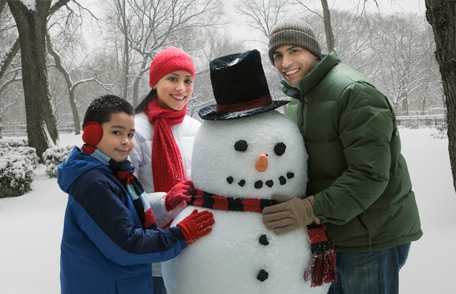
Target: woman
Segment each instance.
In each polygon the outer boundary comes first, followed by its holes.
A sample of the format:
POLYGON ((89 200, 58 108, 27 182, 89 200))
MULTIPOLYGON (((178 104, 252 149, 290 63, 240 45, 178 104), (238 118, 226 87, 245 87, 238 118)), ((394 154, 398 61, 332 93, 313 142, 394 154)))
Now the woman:
MULTIPOLYGON (((188 191, 192 184, 187 180, 190 176, 191 158, 193 141, 200 124, 199 122, 187 115, 187 105, 192 96, 193 90, 193 82, 196 72, 191 57, 181 49, 171 47, 157 53, 151 63, 149 83, 151 90, 135 110, 135 146, 130 156, 130 160, 135 167, 136 173, 146 192, 151 193, 153 198, 158 199, 171 189, 188 191)), ((166 293, 159 267, 153 267, 155 293, 162 294, 166 293)), ((167 196, 165 202, 167 210, 174 208, 181 199, 167 196)), ((168 192, 168 196, 174 194, 168 192)))

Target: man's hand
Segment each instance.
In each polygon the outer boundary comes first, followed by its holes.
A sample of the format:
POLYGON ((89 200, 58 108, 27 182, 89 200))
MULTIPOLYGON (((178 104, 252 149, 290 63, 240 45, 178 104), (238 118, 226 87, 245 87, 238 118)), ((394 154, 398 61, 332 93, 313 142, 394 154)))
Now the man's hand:
POLYGON ((181 181, 174 185, 168 192, 165 197, 165 204, 166 208, 168 211, 172 210, 177 207, 180 203, 184 202, 187 204, 190 202, 191 198, 191 193, 194 188, 193 185, 194 184, 190 181, 181 181))
POLYGON ((285 233, 291 231, 300 227, 304 227, 314 222, 320 223, 318 219, 313 212, 313 195, 303 199, 295 197, 282 203, 270 206, 263 209, 263 222, 266 227, 267 228, 277 234, 285 233))

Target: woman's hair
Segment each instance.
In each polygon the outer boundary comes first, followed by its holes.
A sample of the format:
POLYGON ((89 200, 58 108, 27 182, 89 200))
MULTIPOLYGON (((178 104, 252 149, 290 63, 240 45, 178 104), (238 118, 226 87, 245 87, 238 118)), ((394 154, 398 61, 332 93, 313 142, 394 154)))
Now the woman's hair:
POLYGON ((143 112, 145 112, 144 111, 151 100, 155 99, 157 97, 157 93, 156 89, 151 89, 151 90, 138 105, 135 109, 135 114, 137 114, 143 112))

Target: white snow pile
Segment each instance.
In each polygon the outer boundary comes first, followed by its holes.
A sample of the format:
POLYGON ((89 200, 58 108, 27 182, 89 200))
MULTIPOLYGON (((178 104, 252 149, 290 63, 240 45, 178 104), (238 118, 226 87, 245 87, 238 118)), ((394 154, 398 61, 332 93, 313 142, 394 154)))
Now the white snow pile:
POLYGON ((51 147, 46 150, 43 154, 43 158, 44 164, 46 168, 45 169, 47 175, 52 178, 57 176, 57 166, 64 161, 67 157, 69 153, 72 148, 72 146, 54 146, 56 147, 51 147))
POLYGON ((19 147, 24 147, 28 145, 27 140, 26 138, 22 137, 23 138, 17 137, 4 137, 0 139, 0 149, 10 147, 10 148, 19 147))
POLYGON ((35 149, 30 147, 24 146, 12 146, 8 143, 0 144, 0 198, 3 197, 20 196, 31 190, 31 184, 33 180, 33 174, 34 170, 38 165, 38 158, 35 149))
MULTIPOLYGON (((456 245, 456 195, 453 184, 448 151, 448 138, 436 139, 431 136, 436 130, 427 128, 413 129, 400 128, 403 151, 410 172, 420 214, 424 234, 421 239, 413 243, 406 263, 400 273, 400 294, 435 293, 456 293, 456 285, 453 272, 456 267, 456 259, 452 253, 456 245)), ((50 178, 44 174, 44 166, 36 168, 31 191, 20 197, 0 198, 0 228, 1 236, 0 265, 0 294, 36 293, 55 294, 60 293, 59 273, 60 246, 67 195, 59 189, 55 178, 50 178)), ((64 145, 82 145, 81 135, 61 134, 60 139, 64 145)), ((190 246, 200 246, 202 239, 190 246)), ((275 293, 287 293, 286 289, 275 293)), ((201 267, 201 260, 196 264, 201 267)), ((216 267, 225 266, 217 263, 216 267)), ((219 227, 216 222, 214 228, 219 227)))

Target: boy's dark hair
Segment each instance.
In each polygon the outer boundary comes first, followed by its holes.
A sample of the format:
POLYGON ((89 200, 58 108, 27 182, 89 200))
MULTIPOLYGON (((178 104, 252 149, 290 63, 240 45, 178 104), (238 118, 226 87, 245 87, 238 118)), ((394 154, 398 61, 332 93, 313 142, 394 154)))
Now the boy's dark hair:
POLYGON ((89 106, 85 114, 83 122, 83 126, 89 121, 93 121, 97 122, 101 124, 110 121, 111 114, 118 113, 125 113, 129 115, 133 115, 134 114, 132 105, 126 100, 114 95, 104 95, 92 101, 89 106))

